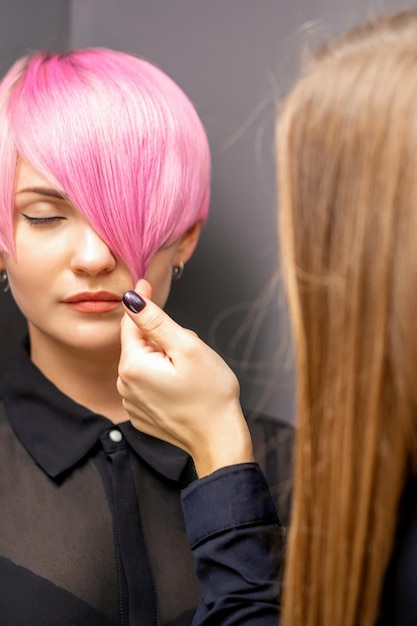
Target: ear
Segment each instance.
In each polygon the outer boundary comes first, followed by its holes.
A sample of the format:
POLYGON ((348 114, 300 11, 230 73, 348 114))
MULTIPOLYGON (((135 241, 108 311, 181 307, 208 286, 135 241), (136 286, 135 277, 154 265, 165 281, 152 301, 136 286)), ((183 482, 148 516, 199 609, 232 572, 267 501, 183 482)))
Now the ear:
POLYGON ((198 221, 189 228, 182 236, 179 240, 177 249, 175 254, 174 265, 178 265, 180 262, 185 263, 190 259, 194 251, 199 240, 200 235, 202 226, 202 222, 198 221))
POLYGON ((5 261, 4 258, 4 254, 2 253, 0 253, 0 271, 6 269, 5 261))

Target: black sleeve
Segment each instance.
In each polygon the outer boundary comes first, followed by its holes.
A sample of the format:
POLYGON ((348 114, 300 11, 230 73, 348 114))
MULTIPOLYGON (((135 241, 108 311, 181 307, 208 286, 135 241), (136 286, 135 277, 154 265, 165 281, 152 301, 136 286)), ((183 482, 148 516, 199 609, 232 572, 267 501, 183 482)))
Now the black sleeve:
POLYGON ((253 462, 224 468, 192 484, 182 492, 182 503, 189 540, 195 557, 196 573, 202 595, 202 599, 193 622, 193 626, 278 626, 280 584, 278 578, 283 552, 283 528, 279 520, 264 477, 258 465, 253 462))

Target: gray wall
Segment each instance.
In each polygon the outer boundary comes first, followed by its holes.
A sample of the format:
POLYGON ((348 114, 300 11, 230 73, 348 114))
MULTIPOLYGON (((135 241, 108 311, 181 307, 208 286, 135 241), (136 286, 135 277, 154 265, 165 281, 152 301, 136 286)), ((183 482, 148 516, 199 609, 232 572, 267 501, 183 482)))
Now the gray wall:
MULTIPOLYGON (((8 60, 26 48, 68 42, 71 47, 95 45, 113 47, 140 55, 157 64, 179 83, 195 104, 208 132, 213 160, 211 215, 196 254, 187 266, 183 279, 174 285, 167 309, 181 323, 195 330, 228 359, 241 379, 243 403, 250 408, 260 409, 289 421, 293 414, 293 373, 288 326, 282 288, 277 280, 276 207, 273 155, 273 129, 275 102, 290 84, 297 68, 301 50, 324 35, 348 26, 353 22, 381 9, 413 6, 414 2, 389 0, 367 3, 362 0, 254 0, 76 0, 71 2, 15 0, 0 7, 0 60, 8 60), (19 32, 17 40, 10 35, 19 32)), ((11 309, 8 300, 0 294, 0 316, 11 309)), ((13 325, 8 312, 7 325, 13 325)))

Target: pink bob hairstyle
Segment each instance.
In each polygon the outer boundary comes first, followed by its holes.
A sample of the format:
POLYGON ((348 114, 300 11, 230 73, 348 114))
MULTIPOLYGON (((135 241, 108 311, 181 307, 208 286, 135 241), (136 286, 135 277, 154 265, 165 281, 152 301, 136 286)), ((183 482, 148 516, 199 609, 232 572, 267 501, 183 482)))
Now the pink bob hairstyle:
POLYGON ((163 72, 145 60, 118 51, 91 48, 62 54, 41 51, 18 60, 10 69, 0 84, 0 168, 2 175, 0 194, 0 251, 14 253, 13 224, 13 197, 17 162, 19 157, 26 161, 44 177, 83 213, 110 248, 128 267, 135 281, 143 276, 152 257, 157 250, 172 243, 197 221, 206 219, 209 205, 210 157, 207 138, 201 122, 192 104, 179 87, 163 72))

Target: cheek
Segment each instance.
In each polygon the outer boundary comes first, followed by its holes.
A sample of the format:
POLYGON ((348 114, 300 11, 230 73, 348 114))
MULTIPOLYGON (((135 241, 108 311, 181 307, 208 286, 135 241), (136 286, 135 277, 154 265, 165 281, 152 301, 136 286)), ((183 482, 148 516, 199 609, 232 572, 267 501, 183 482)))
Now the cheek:
POLYGON ((36 272, 32 273, 31 271, 20 272, 14 268, 8 268, 8 275, 11 292, 16 303, 22 312, 26 317, 30 314, 30 310, 35 303, 36 307, 42 300, 42 282, 39 276, 36 272))
POLYGON ((146 272, 145 277, 152 286, 152 300, 159 306, 163 308, 167 300, 171 286, 172 272, 172 267, 174 263, 175 253, 176 248, 170 246, 169 248, 158 251, 152 259, 146 272))
POLYGON ((42 302, 44 292, 50 288, 51 272, 51 262, 46 262, 43 254, 33 253, 27 256, 18 250, 18 257, 15 259, 8 255, 5 262, 9 282, 12 294, 17 304, 26 316, 28 314, 27 307, 42 302))
POLYGON ((163 308, 167 300, 169 294, 171 283, 171 268, 157 271, 150 269, 146 273, 145 277, 152 286, 152 299, 159 307, 163 308))

